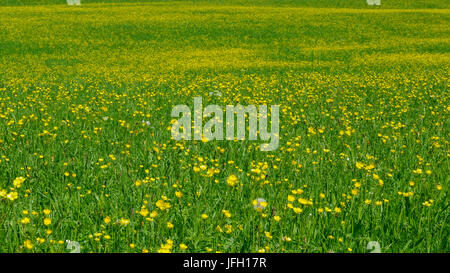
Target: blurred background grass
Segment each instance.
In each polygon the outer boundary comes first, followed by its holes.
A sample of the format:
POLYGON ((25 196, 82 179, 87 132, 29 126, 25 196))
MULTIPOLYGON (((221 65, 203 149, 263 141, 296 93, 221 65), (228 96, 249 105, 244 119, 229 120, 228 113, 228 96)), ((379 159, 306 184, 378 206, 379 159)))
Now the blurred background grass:
MULTIPOLYGON (((268 8, 262 7, 193 5, 187 2, 161 2, 149 3, 142 9, 133 4, 115 6, 94 4, 79 7, 58 6, 0 7, 0 69, 5 73, 0 73, 0 78, 21 76, 34 78, 49 75, 67 75, 67 71, 59 69, 64 67, 76 74, 109 74, 117 72, 117 76, 143 74, 158 74, 162 71, 187 71, 210 70, 214 72, 227 70, 238 71, 242 69, 259 70, 288 70, 360 73, 369 70, 380 72, 393 69, 408 70, 428 68, 432 70, 447 67, 449 38, 447 25, 450 17, 446 10, 436 9, 417 11, 372 8, 363 10, 277 7, 268 8)), ((253 3, 275 3, 275 1, 260 0, 253 3)))

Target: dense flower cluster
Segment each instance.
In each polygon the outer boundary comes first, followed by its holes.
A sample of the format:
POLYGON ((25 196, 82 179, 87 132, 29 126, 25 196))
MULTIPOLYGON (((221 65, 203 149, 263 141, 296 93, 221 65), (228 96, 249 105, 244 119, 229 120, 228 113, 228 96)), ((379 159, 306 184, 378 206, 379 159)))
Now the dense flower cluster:
POLYGON ((68 11, 62 7, 34 7, 0 8, 0 48, 0 252, 66 252, 66 240, 80 242, 82 252, 366 252, 367 241, 378 241, 384 251, 448 251, 448 178, 449 142, 448 42, 447 13, 438 10, 414 12, 377 10, 315 9, 254 7, 188 6, 179 3, 171 6, 99 5, 94 8, 68 11), (259 141, 174 141, 171 137, 171 107, 180 104, 190 104, 194 96, 202 96, 204 104, 231 105, 280 105, 280 146, 275 152, 260 152, 259 141))

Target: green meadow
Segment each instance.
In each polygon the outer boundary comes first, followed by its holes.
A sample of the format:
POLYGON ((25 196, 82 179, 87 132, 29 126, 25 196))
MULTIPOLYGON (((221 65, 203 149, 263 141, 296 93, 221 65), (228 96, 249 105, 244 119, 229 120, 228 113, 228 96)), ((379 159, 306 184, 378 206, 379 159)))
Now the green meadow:
POLYGON ((382 6, 368 6, 364 0, 146 1, 82 1, 82 6, 69 6, 61 0, 0 0, 0 243, 0 252, 72 252, 71 241, 79 243, 81 252, 344 252, 449 252, 449 125, 450 4, 445 1, 382 0, 382 6), (170 116, 173 106, 185 104, 193 109, 194 97, 202 97, 203 105, 280 105, 279 147, 273 152, 260 151, 261 140, 173 140, 170 129, 177 118, 170 116))

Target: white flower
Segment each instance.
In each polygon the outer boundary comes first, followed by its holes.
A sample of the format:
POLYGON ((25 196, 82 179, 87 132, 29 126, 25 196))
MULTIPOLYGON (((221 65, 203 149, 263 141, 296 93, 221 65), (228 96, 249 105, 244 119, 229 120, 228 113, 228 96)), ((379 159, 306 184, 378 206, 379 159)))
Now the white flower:
POLYGON ((256 201, 256 205, 254 202, 254 209, 258 210, 262 210, 267 206, 267 202, 265 199, 261 198, 258 198, 254 201, 256 201))

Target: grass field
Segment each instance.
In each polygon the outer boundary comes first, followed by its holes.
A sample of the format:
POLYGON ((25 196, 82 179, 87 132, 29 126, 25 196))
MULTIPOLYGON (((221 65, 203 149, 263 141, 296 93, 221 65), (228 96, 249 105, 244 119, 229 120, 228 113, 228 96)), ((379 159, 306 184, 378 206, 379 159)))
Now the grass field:
POLYGON ((382 1, 382 7, 369 7, 363 1, 313 0, 201 1, 83 1, 81 7, 68 7, 61 1, 0 1, 0 252, 69 252, 71 247, 67 240, 79 242, 82 252, 367 252, 368 242, 378 242, 381 252, 449 252, 449 117, 450 11, 448 1, 382 1), (280 104, 280 146, 273 152, 259 151, 260 141, 176 141, 171 138, 171 108, 178 104, 193 105, 194 96, 202 96, 204 105, 280 104), (262 209, 254 209, 255 201, 263 197, 262 209), (217 90, 222 96, 210 95, 217 90))

